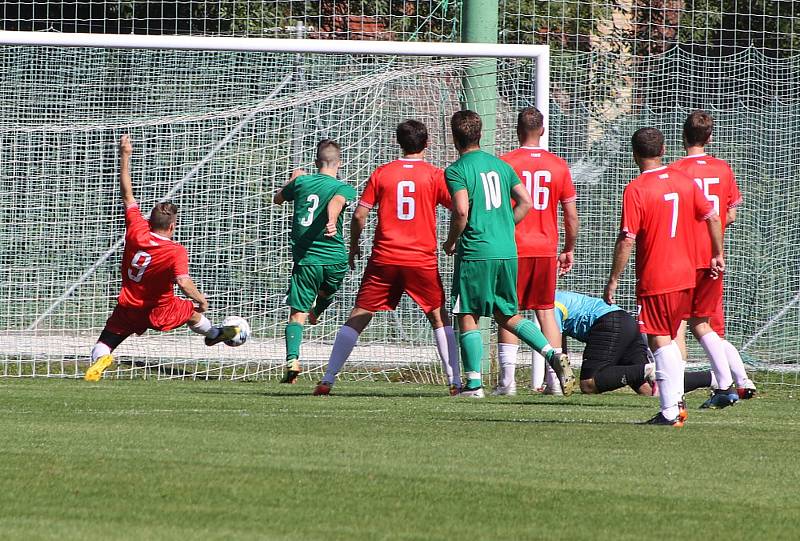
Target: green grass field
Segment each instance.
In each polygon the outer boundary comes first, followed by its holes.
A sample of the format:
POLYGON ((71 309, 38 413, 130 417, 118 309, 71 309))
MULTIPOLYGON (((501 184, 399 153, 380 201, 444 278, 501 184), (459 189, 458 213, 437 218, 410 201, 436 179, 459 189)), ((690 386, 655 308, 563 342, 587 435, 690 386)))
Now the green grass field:
POLYGON ((721 411, 697 412, 704 395, 690 396, 690 418, 684 430, 634 425, 656 413, 656 400, 627 394, 565 398, 534 396, 476 401, 450 399, 434 386, 340 382, 337 397, 309 397, 310 385, 284 386, 259 383, 197 382, 5 380, 0 385, 0 539, 456 539, 707 539, 715 534, 760 539, 800 538, 800 481, 796 464, 800 442, 800 401, 767 396, 721 411))

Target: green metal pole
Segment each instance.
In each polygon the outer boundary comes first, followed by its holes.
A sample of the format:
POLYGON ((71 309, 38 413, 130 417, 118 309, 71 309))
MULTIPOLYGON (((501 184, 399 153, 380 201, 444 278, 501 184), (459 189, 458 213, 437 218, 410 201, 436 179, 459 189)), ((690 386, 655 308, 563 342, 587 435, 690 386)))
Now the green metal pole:
MULTIPOLYGON (((466 72, 463 83, 465 102, 466 107, 480 114, 483 122, 483 128, 482 147, 489 152, 494 152, 496 124, 497 80, 497 62, 495 58, 481 60, 466 72)), ((498 0, 463 0, 461 24, 461 32, 462 42, 469 43, 497 43, 498 31, 498 0)))
MULTIPOLYGON (((484 150, 493 154, 495 147, 497 86, 497 60, 493 58, 482 59, 467 70, 463 80, 464 99, 466 108, 475 111, 481 116, 483 127, 481 145, 484 150)), ((461 23, 461 41, 467 43, 497 43, 498 31, 498 0, 463 0, 461 23)), ((480 327, 484 349, 482 368, 483 373, 488 380, 491 374, 492 344, 491 321, 487 318, 482 318, 480 327)))

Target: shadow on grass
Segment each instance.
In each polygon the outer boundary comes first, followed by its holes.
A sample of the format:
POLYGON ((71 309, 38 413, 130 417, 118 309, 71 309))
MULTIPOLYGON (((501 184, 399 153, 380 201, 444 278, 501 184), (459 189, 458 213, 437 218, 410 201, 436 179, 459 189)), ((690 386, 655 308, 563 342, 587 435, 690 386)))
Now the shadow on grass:
POLYGON ((573 406, 583 408, 592 408, 615 409, 619 408, 634 409, 653 408, 654 404, 643 401, 637 404, 629 403, 589 402, 564 400, 530 399, 526 399, 521 401, 496 401, 488 402, 493 405, 512 406, 573 406))

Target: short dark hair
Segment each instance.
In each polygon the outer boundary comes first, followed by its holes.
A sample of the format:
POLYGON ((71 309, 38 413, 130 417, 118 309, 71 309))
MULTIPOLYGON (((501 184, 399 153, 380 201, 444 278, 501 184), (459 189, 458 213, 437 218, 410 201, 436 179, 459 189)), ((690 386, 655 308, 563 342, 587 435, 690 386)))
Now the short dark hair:
POLYGON ((426 126, 422 122, 411 119, 402 121, 397 127, 396 132, 397 142, 406 154, 415 154, 423 151, 426 147, 428 140, 428 132, 426 126))
POLYGON ((633 154, 641 158, 654 158, 662 156, 665 140, 663 133, 658 129, 650 127, 638 129, 632 136, 631 141, 633 154))
POLYGON ((315 160, 318 167, 325 165, 332 165, 332 163, 340 159, 341 151, 340 145, 334 140, 326 138, 321 140, 317 145, 316 154, 316 158, 315 160))
POLYGON ((156 204, 153 208, 150 215, 149 222, 151 230, 158 231, 164 231, 168 230, 170 225, 174 224, 177 220, 178 206, 170 202, 162 202, 156 204))
POLYGON ((454 140, 459 148, 466 148, 480 144, 482 124, 480 116, 476 112, 469 110, 462 110, 453 114, 451 120, 451 128, 454 140))
POLYGON ((540 131, 544 124, 544 118, 542 113, 535 107, 526 107, 519 112, 517 122, 517 134, 520 140, 524 140, 529 134, 538 135, 539 129, 540 131))
POLYGON ((712 134, 714 121, 710 114, 701 110, 696 110, 688 115, 683 127, 683 137, 687 146, 704 146, 709 140, 712 134))

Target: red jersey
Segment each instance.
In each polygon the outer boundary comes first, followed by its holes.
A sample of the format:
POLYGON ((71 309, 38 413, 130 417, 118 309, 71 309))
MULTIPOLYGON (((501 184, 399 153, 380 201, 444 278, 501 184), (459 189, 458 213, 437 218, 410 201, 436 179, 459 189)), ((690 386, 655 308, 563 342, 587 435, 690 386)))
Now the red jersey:
MULTIPOLYGON (((742 197, 740 193, 730 166, 724 161, 704 154, 686 156, 670 166, 692 178, 721 217, 723 234, 726 226, 725 216, 728 209, 737 207, 742 201, 742 197)), ((711 248, 711 240, 706 225, 701 221, 696 221, 695 226, 695 264, 698 269, 709 269, 712 255, 711 248)))
POLYGON ((188 276, 188 255, 186 249, 178 243, 150 231, 149 223, 142 215, 137 203, 126 208, 126 227, 125 246, 121 269, 122 275, 122 288, 118 298, 118 304, 125 307, 148 308, 167 304, 174 298, 173 283, 180 277, 188 276))
POLYGON ((371 260, 383 264, 420 266, 425 265, 437 265, 436 206, 441 205, 450 208, 451 198, 445 182, 443 170, 420 159, 401 158, 378 167, 372 174, 358 204, 370 209, 378 205, 378 222, 374 237, 371 260))
POLYGON ((569 169, 565 161, 556 155, 538 147, 521 147, 502 156, 502 159, 512 166, 530 194, 533 201, 533 208, 516 227, 515 234, 518 253, 518 257, 551 257, 558 255, 558 244, 559 240, 557 202, 565 203, 575 201, 576 194, 569 169))
POLYGON ((641 296, 661 294, 693 288, 695 284, 696 271, 694 263, 694 230, 695 220, 704 220, 715 214, 713 207, 698 187, 680 171, 663 166, 642 173, 627 185, 624 191, 621 225, 621 231, 636 240, 636 259, 637 295, 641 296))

